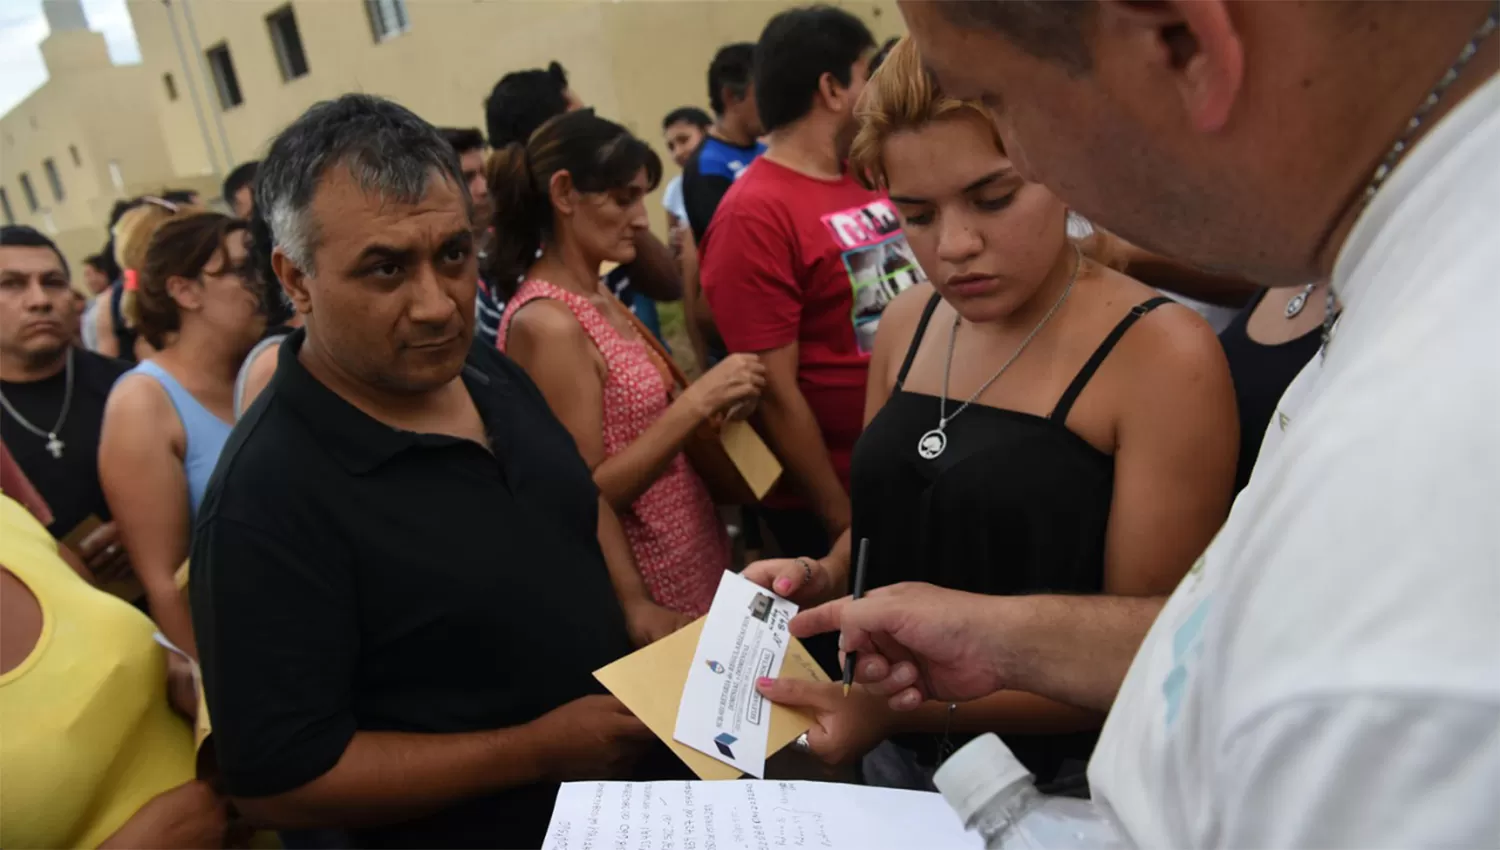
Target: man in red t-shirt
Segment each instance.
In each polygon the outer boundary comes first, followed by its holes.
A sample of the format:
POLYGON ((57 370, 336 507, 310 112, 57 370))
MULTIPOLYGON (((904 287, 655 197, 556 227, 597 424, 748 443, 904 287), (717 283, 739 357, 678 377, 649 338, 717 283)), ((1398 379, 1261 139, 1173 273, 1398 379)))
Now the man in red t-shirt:
POLYGON ((784 555, 821 557, 851 520, 848 492, 850 454, 862 428, 867 369, 879 316, 890 299, 923 276, 901 234, 896 212, 882 194, 862 188, 843 166, 856 126, 852 109, 865 83, 875 40, 859 18, 829 6, 786 11, 769 21, 758 42, 755 81, 760 117, 769 135, 767 151, 748 168, 723 199, 700 245, 702 287, 729 351, 760 353, 768 369, 768 385, 759 405, 767 439, 787 470, 783 485, 766 499, 764 516, 784 555))

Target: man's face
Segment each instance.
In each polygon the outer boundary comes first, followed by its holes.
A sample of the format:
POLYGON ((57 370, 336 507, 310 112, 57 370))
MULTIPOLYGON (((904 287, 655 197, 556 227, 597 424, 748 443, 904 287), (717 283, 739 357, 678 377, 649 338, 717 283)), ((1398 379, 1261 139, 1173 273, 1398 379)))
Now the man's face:
POLYGON ((477 231, 483 231, 489 227, 492 210, 489 199, 488 187, 485 175, 485 152, 483 148, 477 148, 460 154, 460 164, 463 178, 469 189, 474 208, 474 226, 477 231))
POLYGON ((48 247, 0 246, 0 351, 33 366, 45 365, 63 354, 71 341, 72 329, 76 319, 73 293, 63 269, 62 260, 48 247))
POLYGON ((334 167, 322 178, 309 211, 320 239, 314 255, 315 275, 281 274, 297 309, 306 315, 309 340, 349 377, 386 392, 422 394, 442 386, 460 374, 472 338, 477 271, 471 223, 459 186, 433 170, 425 196, 415 204, 396 202, 363 190, 345 168, 334 167))
POLYGON ((664 135, 665 143, 674 162, 680 167, 684 167, 704 138, 704 131, 696 125, 690 122, 682 121, 673 124, 666 128, 664 135))
POLYGON ((563 90, 563 95, 567 103, 565 111, 570 112, 586 107, 581 98, 569 87, 563 90))
POLYGON ((251 186, 247 185, 237 190, 234 195, 233 212, 235 217, 248 220, 253 212, 253 192, 251 186))
POLYGON ((109 286, 110 282, 105 273, 92 265, 85 264, 84 269, 85 282, 90 292, 96 295, 101 293, 109 286))
POLYGON ((937 4, 905 1, 900 4, 916 46, 946 94, 962 99, 982 100, 993 109, 1008 156, 1024 179, 1044 184, 1071 207, 1124 238, 1165 255, 1202 266, 1247 274, 1270 284, 1297 276, 1306 260, 1306 236, 1299 237, 1294 216, 1267 215, 1250 204, 1264 175, 1252 175, 1245 167, 1272 154, 1246 137, 1251 118, 1212 133, 1195 130, 1181 93, 1188 85, 1160 40, 1162 30, 1144 25, 1097 26, 1091 41, 1093 68, 1073 75, 1059 62, 1034 58, 994 29, 955 26, 937 4))
POLYGON ((839 100, 840 116, 839 129, 836 138, 836 145, 841 160, 847 158, 859 125, 854 114, 854 109, 868 81, 869 61, 875 51, 871 50, 866 52, 851 66, 849 87, 843 89, 839 100))
POLYGON ((747 88, 743 97, 736 98, 732 93, 727 93, 725 109, 726 116, 732 117, 736 124, 744 128, 752 137, 758 137, 764 134, 764 129, 759 117, 753 82, 747 88))

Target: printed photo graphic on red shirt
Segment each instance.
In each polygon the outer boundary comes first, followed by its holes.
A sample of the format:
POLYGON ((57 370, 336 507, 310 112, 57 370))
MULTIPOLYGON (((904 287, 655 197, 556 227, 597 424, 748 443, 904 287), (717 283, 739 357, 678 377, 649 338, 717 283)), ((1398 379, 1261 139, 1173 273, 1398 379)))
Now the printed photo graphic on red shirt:
POLYGON ((904 290, 926 279, 901 231, 899 218, 890 202, 882 198, 863 205, 823 216, 822 220, 842 250, 842 258, 853 292, 851 319, 860 351, 867 354, 873 350, 879 319, 887 304, 904 290))

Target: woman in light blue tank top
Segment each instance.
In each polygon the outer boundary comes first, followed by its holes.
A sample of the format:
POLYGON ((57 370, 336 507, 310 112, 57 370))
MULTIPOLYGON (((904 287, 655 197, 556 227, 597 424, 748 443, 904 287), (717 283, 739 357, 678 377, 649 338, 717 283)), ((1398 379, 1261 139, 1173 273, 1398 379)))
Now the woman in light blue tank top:
POLYGON ((152 360, 145 360, 126 374, 140 374, 149 376, 163 387, 185 432, 186 444, 182 462, 188 483, 191 514, 195 519, 220 453, 232 429, 231 425, 210 411, 165 369, 152 360))
POLYGON ((127 319, 159 352, 122 377, 110 394, 102 427, 99 468, 101 484, 133 567, 145 589, 150 612, 168 639, 196 655, 186 598, 176 579, 189 553, 193 524, 207 493, 218 459, 234 425, 233 392, 239 365, 265 328, 258 298, 246 281, 246 234, 244 222, 216 213, 190 210, 166 220, 153 236, 136 288, 126 306, 127 319))

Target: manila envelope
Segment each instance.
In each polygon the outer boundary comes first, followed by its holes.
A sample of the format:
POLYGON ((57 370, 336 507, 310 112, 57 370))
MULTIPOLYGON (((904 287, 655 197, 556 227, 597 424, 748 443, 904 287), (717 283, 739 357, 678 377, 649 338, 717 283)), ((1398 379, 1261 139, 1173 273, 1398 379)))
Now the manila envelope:
MULTIPOLYGON (((743 775, 739 770, 674 740, 678 709, 706 616, 669 636, 595 671, 594 676, 703 780, 733 780, 743 775)), ((810 727, 814 718, 800 710, 772 704, 766 752, 768 757, 784 748, 810 727)), ((792 639, 780 676, 826 682, 831 680, 796 638, 792 639)))
POLYGON ((736 467, 757 500, 763 499, 781 477, 783 467, 771 450, 748 423, 737 420, 725 421, 720 429, 720 440, 726 453, 736 467))

